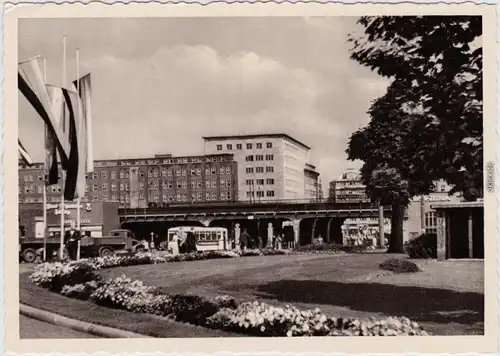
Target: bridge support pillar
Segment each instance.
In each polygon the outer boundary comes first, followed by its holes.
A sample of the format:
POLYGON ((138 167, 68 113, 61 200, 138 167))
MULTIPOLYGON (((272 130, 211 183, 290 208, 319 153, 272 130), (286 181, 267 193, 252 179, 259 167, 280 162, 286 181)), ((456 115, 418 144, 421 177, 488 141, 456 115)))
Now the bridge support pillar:
POLYGON ((295 247, 299 245, 300 239, 300 223, 302 219, 298 218, 294 218, 293 220, 292 218, 292 223, 294 235, 294 245, 295 247))
POLYGON ((329 243, 330 241, 331 223, 333 219, 334 218, 329 218, 327 223, 327 227, 326 232, 325 242, 329 243))
POLYGON ((266 247, 269 248, 273 246, 273 239, 274 231, 273 225, 272 223, 268 223, 267 232, 267 242, 266 247))
POLYGON ((240 235, 241 231, 240 224, 236 222, 234 230, 235 248, 238 250, 240 247, 240 235))

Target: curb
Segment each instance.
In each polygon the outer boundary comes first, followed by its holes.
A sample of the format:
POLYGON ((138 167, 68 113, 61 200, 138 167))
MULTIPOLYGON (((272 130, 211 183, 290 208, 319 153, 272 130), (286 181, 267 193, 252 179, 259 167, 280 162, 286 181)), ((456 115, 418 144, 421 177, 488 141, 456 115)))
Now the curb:
POLYGON ((152 338, 149 336, 143 335, 118 329, 85 322, 69 318, 50 312, 37 309, 23 304, 19 304, 19 313, 27 317, 52 324, 85 333, 106 338, 152 338))

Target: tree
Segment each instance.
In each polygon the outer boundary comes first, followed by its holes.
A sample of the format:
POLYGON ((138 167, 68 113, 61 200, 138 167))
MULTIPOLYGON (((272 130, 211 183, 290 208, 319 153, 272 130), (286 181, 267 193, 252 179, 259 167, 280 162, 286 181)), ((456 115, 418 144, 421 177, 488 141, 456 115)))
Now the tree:
POLYGON ((371 120, 368 126, 351 135, 347 151, 349 160, 359 159, 363 161, 362 178, 372 199, 392 200, 394 219, 401 225, 393 230, 389 249, 398 252, 402 246, 402 220, 397 216, 412 196, 429 193, 435 180, 444 179, 453 186, 452 193, 461 191, 466 199, 472 200, 481 195, 483 182, 482 163, 482 47, 479 40, 482 29, 481 17, 467 16, 416 16, 408 17, 387 16, 383 17, 363 17, 358 22, 364 29, 363 35, 351 35, 349 40, 352 44, 351 58, 392 80, 385 95, 373 102, 369 112, 371 120), (394 185, 395 179, 401 179, 401 185, 394 185))

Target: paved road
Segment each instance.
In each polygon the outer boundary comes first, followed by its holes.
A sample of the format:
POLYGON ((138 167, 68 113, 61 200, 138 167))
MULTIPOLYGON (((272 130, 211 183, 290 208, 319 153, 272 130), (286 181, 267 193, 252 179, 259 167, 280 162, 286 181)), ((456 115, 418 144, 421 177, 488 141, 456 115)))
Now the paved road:
POLYGON ((99 338, 99 337, 58 326, 33 319, 20 315, 20 339, 50 339, 89 338, 99 338))

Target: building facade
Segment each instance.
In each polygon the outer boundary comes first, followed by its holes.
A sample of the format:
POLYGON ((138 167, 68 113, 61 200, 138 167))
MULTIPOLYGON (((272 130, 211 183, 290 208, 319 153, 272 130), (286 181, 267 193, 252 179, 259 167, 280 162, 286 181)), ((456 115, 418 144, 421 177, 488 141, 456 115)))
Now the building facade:
MULTIPOLYGON (((177 157, 169 155, 159 155, 149 158, 105 160, 95 161, 94 171, 87 176, 86 194, 82 202, 116 202, 123 207, 145 207, 150 203, 177 203, 223 201, 237 200, 238 190, 238 166, 231 154, 216 154, 212 155, 177 157)), ((28 167, 20 163, 19 172, 19 203, 31 203, 42 202, 43 198, 44 176, 44 163, 36 163, 28 167)), ((47 202, 61 202, 61 184, 48 187, 47 192, 47 202)))
POLYGON ((348 169, 336 180, 330 182, 329 193, 329 199, 337 203, 347 203, 370 202, 370 200, 366 193, 365 186, 361 180, 361 176, 358 170, 352 169, 348 169))
POLYGON ((309 157, 310 147, 285 134, 260 134, 258 135, 223 136, 204 137, 205 153, 210 154, 224 153, 232 154, 238 166, 238 199, 242 201, 257 201, 291 199, 306 199, 318 193, 311 194, 311 186, 318 188, 317 175, 314 166, 309 165, 309 157))

